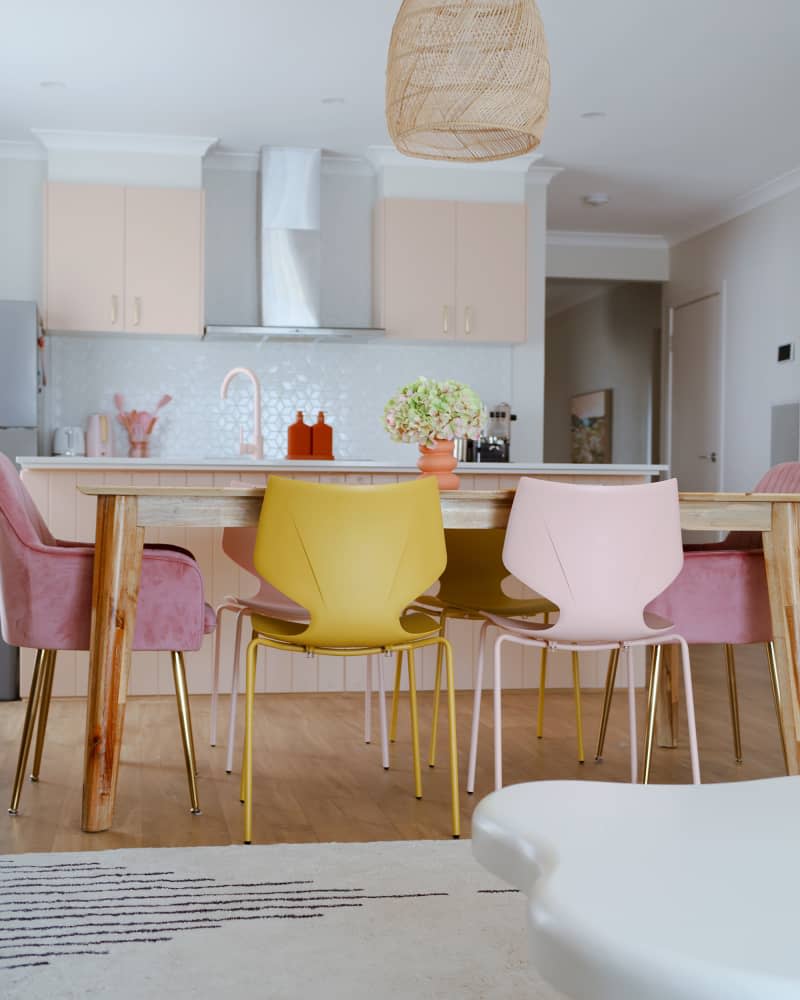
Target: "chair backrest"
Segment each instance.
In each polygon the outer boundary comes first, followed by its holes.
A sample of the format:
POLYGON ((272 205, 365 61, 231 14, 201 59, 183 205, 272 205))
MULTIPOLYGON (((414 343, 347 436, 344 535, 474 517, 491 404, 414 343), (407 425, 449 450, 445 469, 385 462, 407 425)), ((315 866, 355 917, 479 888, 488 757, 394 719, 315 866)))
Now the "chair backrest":
POLYGON ((0 454, 0 625, 4 639, 13 644, 24 644, 27 623, 31 616, 44 610, 41 606, 33 609, 31 596, 32 556, 55 544, 55 540, 47 528, 14 465, 5 455, 0 454))
POLYGON ((644 636, 651 631, 644 623, 644 609, 679 573, 683 563, 677 483, 675 479, 651 484, 611 486, 577 485, 523 478, 519 482, 509 520, 503 554, 505 565, 516 577, 559 607, 559 619, 549 632, 552 637, 583 641, 612 641, 644 636))
POLYGON ((445 531, 447 555, 447 564, 440 580, 440 585, 437 595, 445 604, 470 608, 483 608, 491 606, 503 593, 502 584, 510 575, 503 562, 503 550, 505 539, 505 528, 493 529, 449 529, 445 531))
POLYGON ((399 621, 405 608, 440 576, 447 562, 438 486, 433 476, 385 486, 326 485, 270 476, 259 521, 254 562, 259 573, 271 584, 310 612, 310 624, 300 640, 305 645, 330 646, 387 645, 410 637, 399 621))
MULTIPOLYGON (((758 493, 800 493, 800 462, 785 462, 770 468, 755 486, 753 492, 758 493)), ((762 545, 762 535, 758 532, 732 531, 726 536, 723 544, 726 549, 760 549, 762 545)))

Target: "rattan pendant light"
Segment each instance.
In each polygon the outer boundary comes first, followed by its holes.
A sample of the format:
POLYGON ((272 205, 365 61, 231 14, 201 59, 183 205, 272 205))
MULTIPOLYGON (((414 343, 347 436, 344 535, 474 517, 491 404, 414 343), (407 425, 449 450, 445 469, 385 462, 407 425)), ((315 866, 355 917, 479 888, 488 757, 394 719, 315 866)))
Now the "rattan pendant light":
POLYGON ((389 132, 397 149, 410 156, 463 162, 495 160, 527 153, 539 144, 547 118, 550 89, 550 70, 542 21, 535 0, 403 0, 392 31, 387 64, 386 115, 389 132))

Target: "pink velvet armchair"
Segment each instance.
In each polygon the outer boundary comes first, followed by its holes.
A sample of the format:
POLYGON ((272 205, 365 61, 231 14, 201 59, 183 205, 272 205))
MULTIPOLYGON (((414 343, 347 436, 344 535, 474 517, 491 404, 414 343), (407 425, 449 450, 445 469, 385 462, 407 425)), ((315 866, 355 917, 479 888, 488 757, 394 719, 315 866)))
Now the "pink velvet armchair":
MULTIPOLYGON (((17 814, 25 768, 38 717, 38 729, 31 780, 38 780, 57 650, 89 650, 94 546, 60 541, 52 536, 10 460, 0 454, 0 622, 3 638, 12 645, 36 649, 37 653, 9 812, 17 814)), ((215 630, 215 612, 204 602, 202 575, 190 552, 168 546, 146 546, 144 551, 133 650, 170 651, 193 814, 200 813, 196 780, 196 767, 183 652, 200 649, 204 635, 215 630)))
MULTIPOLYGON (((648 606, 648 611, 673 621, 676 629, 691 644, 724 644, 725 651, 736 762, 742 762, 742 751, 734 650, 736 644, 765 643, 782 749, 786 764, 786 747, 781 716, 780 692, 774 650, 766 574, 760 533, 731 532, 719 543, 685 546, 683 568, 674 582, 648 606)), ((777 465, 768 471, 755 487, 754 492, 773 493, 800 493, 800 461, 777 465)), ((605 733, 613 674, 609 669, 597 757, 602 756, 602 741, 605 733)), ((645 774, 649 774, 651 748, 646 748, 645 774)))

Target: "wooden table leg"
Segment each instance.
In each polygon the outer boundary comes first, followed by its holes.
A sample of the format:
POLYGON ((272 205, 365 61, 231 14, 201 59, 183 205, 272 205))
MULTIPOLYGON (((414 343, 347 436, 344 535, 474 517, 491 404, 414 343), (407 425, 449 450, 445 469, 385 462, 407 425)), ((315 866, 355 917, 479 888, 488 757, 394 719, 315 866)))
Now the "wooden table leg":
POLYGON ((657 743, 659 747, 674 748, 678 746, 678 701, 680 693, 680 676, 681 670, 680 647, 676 644, 666 644, 662 650, 665 659, 659 686, 656 721, 657 743))
POLYGON ((96 832, 110 829, 113 820, 119 759, 141 566, 144 529, 137 527, 138 499, 134 497, 100 496, 97 503, 97 525, 93 583, 89 677, 83 795, 82 827, 85 832, 96 832))
POLYGON ((763 533, 763 539, 781 703, 782 716, 786 742, 789 773, 800 774, 800 706, 798 702, 800 657, 800 504, 775 502, 772 505, 772 531, 763 533))

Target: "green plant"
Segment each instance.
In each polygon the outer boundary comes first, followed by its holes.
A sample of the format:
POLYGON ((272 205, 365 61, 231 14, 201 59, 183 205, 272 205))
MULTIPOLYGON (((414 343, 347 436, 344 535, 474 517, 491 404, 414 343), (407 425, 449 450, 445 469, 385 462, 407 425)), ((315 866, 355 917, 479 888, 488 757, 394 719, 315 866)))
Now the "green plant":
POLYGON ((386 404, 383 416, 384 426, 394 441, 413 442, 431 445, 435 439, 450 439, 465 437, 477 440, 480 436, 486 417, 486 411, 478 395, 468 386, 454 380, 438 381, 423 376, 402 387, 386 404))

